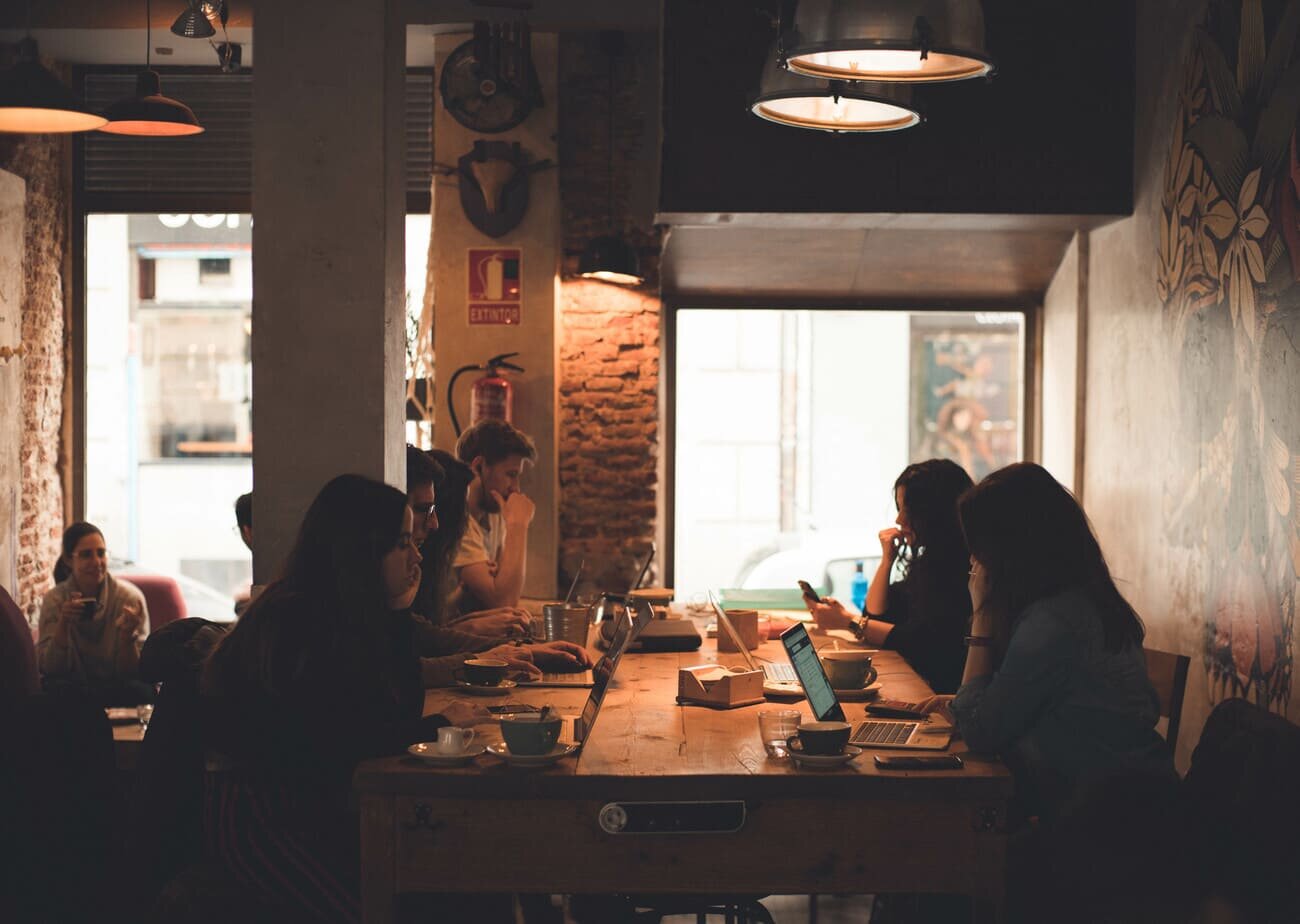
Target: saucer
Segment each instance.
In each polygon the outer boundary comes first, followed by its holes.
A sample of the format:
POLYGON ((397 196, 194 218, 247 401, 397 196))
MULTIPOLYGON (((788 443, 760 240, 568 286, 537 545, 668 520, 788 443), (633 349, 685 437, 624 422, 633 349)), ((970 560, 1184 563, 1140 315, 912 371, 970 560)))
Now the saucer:
POLYGON ((876 698, 880 693, 882 686, 881 681, 877 681, 863 688, 843 690, 835 688, 834 692, 839 700, 852 702, 864 701, 876 698))
POLYGON ((819 755, 801 754, 793 750, 789 751, 790 756, 797 765, 813 768, 827 768, 845 765, 852 761, 862 753, 862 749, 851 745, 847 745, 842 753, 830 755, 819 755))
POLYGON ((457 681, 457 687, 464 692, 471 695, 484 696, 498 696, 508 692, 517 686, 517 681, 506 679, 494 686, 480 685, 471 684, 465 681, 457 681))
POLYGON ((505 743, 488 745, 486 750, 493 755, 503 759, 512 766, 532 767, 545 766, 555 763, 578 750, 575 745, 557 744, 550 752, 536 755, 524 755, 510 753, 505 743))
POLYGON ((484 753, 486 749, 482 744, 472 744, 464 751, 459 754, 445 754, 437 751, 436 742, 416 743, 408 747, 407 752, 411 755, 432 766, 449 767, 460 766, 470 763, 478 756, 484 753))

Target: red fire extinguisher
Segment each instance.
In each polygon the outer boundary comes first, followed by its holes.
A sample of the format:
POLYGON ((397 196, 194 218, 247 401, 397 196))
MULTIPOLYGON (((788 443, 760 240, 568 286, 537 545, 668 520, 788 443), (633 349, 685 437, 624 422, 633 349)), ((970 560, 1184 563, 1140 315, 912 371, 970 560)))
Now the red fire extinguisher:
POLYGON ((463 373, 471 371, 486 371, 485 375, 474 381, 471 391, 470 427, 484 419, 497 419, 512 423, 512 408, 513 384, 504 376, 503 371, 521 373, 526 370, 508 360, 520 354, 513 352, 492 357, 482 364, 464 366, 456 370, 448 384, 447 401, 450 417, 456 436, 460 437, 462 430, 454 405, 454 387, 457 380, 463 373))

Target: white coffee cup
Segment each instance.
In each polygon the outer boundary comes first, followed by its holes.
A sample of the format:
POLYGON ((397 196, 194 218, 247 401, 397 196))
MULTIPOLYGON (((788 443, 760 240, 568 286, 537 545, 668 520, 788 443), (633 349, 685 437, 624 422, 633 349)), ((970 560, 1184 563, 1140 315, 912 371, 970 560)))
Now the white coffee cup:
POLYGON ((454 755, 461 754, 467 749, 475 734, 474 729, 446 726, 438 729, 437 750, 440 754, 454 755))

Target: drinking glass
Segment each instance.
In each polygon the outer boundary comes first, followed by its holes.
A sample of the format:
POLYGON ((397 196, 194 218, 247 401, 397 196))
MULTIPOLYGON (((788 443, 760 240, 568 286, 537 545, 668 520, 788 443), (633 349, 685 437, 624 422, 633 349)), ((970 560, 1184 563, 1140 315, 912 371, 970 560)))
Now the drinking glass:
POLYGON ((801 714, 798 710, 788 709, 779 710, 765 710, 758 713, 760 737, 769 756, 779 759, 789 757, 785 741, 799 730, 801 714))

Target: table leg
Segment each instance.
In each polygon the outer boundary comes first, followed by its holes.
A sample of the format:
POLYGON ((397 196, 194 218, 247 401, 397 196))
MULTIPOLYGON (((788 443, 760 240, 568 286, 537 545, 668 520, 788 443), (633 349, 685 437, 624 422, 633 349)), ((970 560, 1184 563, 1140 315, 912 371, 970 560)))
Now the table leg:
POLYGON ((363 924, 390 924, 394 919, 396 885, 394 844, 395 832, 394 798, 390 795, 363 795, 361 799, 361 895, 363 924))

